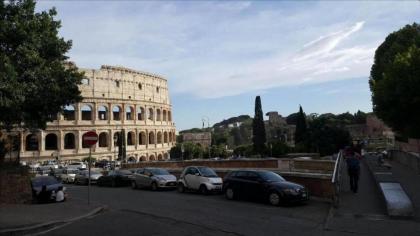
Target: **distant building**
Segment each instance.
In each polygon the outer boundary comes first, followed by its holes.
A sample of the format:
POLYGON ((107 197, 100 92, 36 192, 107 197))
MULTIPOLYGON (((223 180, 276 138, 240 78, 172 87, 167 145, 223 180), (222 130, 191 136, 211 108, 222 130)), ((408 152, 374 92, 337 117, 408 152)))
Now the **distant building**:
POLYGON ((295 144, 294 139, 296 127, 295 125, 291 125, 287 124, 286 118, 283 117, 275 111, 270 111, 272 112, 267 112, 265 115, 269 117, 268 121, 265 121, 266 131, 268 140, 277 140, 282 141, 289 145, 290 146, 294 146, 295 144))
POLYGON ((211 132, 202 132, 198 133, 182 133, 182 136, 183 142, 190 142, 195 144, 199 144, 201 146, 205 148, 209 147, 211 144, 211 132))

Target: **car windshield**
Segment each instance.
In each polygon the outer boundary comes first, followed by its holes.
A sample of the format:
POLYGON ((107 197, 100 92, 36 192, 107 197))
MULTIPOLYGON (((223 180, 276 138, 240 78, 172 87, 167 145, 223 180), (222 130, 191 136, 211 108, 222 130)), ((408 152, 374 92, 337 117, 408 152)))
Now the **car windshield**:
POLYGON ((44 185, 49 186, 47 185, 59 184, 59 183, 55 178, 51 177, 42 177, 40 178, 36 178, 32 180, 32 185, 35 187, 40 187, 44 185))
POLYGON ((167 170, 158 168, 156 169, 147 169, 154 175, 170 175, 170 174, 167 170))
POLYGON ((122 175, 131 175, 132 173, 128 170, 119 170, 117 173, 117 174, 122 175))
POLYGON ((269 171, 265 172, 259 172, 259 174, 262 178, 264 181, 271 182, 280 182, 285 181, 285 179, 279 175, 273 172, 268 172, 269 171))
POLYGON ((218 177, 216 173, 211 169, 207 167, 198 167, 199 170, 202 176, 207 177, 218 177))

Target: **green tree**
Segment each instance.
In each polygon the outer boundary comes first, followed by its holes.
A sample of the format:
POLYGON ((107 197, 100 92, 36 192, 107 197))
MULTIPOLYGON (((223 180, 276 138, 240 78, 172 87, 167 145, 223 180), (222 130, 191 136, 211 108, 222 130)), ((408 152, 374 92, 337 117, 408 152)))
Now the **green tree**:
POLYGON ((266 139, 266 135, 262 109, 260 96, 257 96, 255 100, 255 113, 253 121, 253 139, 252 137, 254 151, 258 154, 262 155, 265 151, 266 147, 265 148, 266 139))
POLYGON ((296 145, 298 145, 304 143, 306 138, 307 132, 306 134, 307 130, 306 116, 301 106, 299 106, 299 112, 296 121, 295 141, 296 145))
POLYGON ((173 159, 181 159, 182 155, 182 150, 181 145, 182 144, 178 143, 170 149, 170 158, 173 159))
POLYGON ((372 100, 374 113, 395 131, 405 136, 416 138, 420 138, 420 111, 418 108, 420 105, 420 25, 415 23, 411 25, 407 25, 401 29, 388 35, 385 40, 378 48, 375 53, 374 62, 371 69, 371 74, 369 82, 372 93, 372 100))
POLYGON ((70 50, 72 43, 58 36, 58 31, 61 26, 61 22, 54 19, 57 13, 54 8, 46 12, 35 13, 35 2, 31 0, 11 0, 9 1, 0 1, 0 122, 0 128, 8 130, 18 126, 34 129, 46 127, 46 122, 56 119, 56 114, 63 111, 63 105, 74 103, 81 100, 80 92, 78 87, 84 74, 78 72, 76 67, 65 63, 67 59, 66 53, 70 50))

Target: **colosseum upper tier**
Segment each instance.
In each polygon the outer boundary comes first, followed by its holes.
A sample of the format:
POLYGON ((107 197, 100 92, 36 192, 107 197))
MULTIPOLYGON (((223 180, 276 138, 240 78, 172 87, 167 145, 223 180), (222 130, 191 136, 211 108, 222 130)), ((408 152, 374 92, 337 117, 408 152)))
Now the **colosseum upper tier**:
POLYGON ((85 73, 85 77, 79 87, 83 98, 82 102, 66 106, 63 113, 58 115, 56 120, 48 123, 46 129, 36 132, 22 131, 21 135, 20 156, 22 160, 35 161, 50 159, 71 160, 84 158, 88 156, 89 148, 83 144, 82 139, 83 134, 89 131, 94 131, 100 136, 97 144, 92 147, 92 157, 97 159, 116 160, 121 146, 119 142, 125 143, 127 161, 138 161, 161 160, 169 159, 169 150, 175 143, 175 125, 172 121, 172 113, 167 80, 160 76, 152 74, 121 67, 103 65, 99 70, 91 69, 79 69, 85 73))

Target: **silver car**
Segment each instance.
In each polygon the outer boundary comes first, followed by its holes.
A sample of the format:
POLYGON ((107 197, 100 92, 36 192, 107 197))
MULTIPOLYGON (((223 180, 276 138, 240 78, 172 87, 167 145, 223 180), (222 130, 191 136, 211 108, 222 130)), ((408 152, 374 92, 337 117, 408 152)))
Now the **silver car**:
MULTIPOLYGON (((75 177, 75 184, 82 184, 86 185, 88 184, 89 176, 89 172, 88 170, 84 170, 79 172, 78 173, 75 177)), ((102 176, 102 175, 103 174, 98 171, 91 171, 91 175, 90 178, 91 184, 96 184, 98 179, 102 176)))
POLYGON ((146 187, 151 189, 155 191, 156 190, 166 188, 176 188, 176 177, 168 172, 167 170, 160 168, 142 168, 136 170, 132 178, 132 187, 133 189, 146 187))

